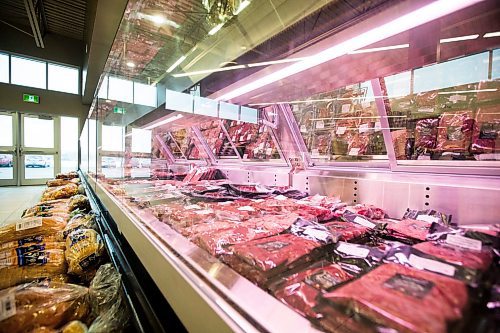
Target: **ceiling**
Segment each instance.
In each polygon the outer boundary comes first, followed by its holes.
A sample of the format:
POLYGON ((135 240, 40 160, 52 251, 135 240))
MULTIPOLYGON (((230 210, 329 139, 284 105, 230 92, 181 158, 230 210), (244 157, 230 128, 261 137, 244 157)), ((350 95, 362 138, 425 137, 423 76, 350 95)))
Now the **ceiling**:
MULTIPOLYGON (((42 37, 45 34, 55 34, 83 41, 85 36, 85 31, 86 9, 88 0, 31 0, 35 7, 40 9, 42 37)), ((21 0, 0 0, 0 24, 6 24, 31 34, 33 34, 25 5, 25 1, 21 0)))

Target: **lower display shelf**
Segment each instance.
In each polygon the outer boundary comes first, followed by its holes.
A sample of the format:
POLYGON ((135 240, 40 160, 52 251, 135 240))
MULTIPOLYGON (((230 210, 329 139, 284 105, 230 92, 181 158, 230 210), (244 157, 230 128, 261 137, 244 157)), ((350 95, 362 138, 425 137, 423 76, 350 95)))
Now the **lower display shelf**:
MULTIPOLYGON (((149 211, 138 209, 112 195, 102 186, 90 177, 86 180, 100 202, 101 214, 108 214, 116 224, 117 232, 123 236, 164 297, 187 330, 191 332, 260 332, 264 331, 275 332, 318 332, 307 319, 301 316, 212 256, 192 243, 165 224, 158 221, 149 211)), ((162 310, 156 309, 157 315, 161 316, 162 310)))

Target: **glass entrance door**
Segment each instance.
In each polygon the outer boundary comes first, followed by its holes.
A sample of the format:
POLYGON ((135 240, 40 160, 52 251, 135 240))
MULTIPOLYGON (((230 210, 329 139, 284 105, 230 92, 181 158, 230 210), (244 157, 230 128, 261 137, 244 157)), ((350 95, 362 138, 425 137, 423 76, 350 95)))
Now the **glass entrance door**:
POLYGON ((21 114, 21 141, 19 161, 21 178, 20 179, 21 185, 32 185, 43 184, 49 179, 54 178, 56 173, 60 171, 60 160, 59 155, 60 137, 60 117, 41 116, 21 114))
POLYGON ((17 166, 18 162, 17 135, 17 113, 0 112, 0 186, 9 186, 17 185, 18 170, 17 166))

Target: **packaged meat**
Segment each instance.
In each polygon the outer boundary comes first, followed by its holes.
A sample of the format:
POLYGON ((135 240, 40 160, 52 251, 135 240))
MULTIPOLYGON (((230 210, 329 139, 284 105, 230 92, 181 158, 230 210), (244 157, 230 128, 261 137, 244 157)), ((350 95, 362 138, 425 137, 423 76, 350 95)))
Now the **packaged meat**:
POLYGON ((414 112, 412 112, 412 118, 426 118, 430 115, 437 113, 438 91, 430 91, 428 92, 424 92, 416 94, 414 98, 414 112))
POLYGON ((373 229, 377 227, 377 223, 373 220, 363 215, 357 214, 353 212, 348 209, 346 209, 342 214, 342 220, 346 221, 347 222, 355 223, 368 228, 369 229, 373 229))
POLYGON ((417 121, 415 131, 415 149, 420 150, 418 151, 423 151, 427 149, 434 149, 436 146, 438 130, 439 120, 438 118, 426 118, 417 121))
POLYGON ((331 233, 329 228, 325 225, 320 224, 315 222, 309 221, 299 218, 287 229, 284 232, 284 233, 298 236, 302 238, 308 239, 322 244, 327 244, 332 243, 336 241, 331 233))
POLYGON ((492 250, 486 247, 478 251, 463 248, 451 245, 444 242, 424 242, 415 245, 412 247, 420 251, 444 260, 453 264, 476 270, 487 271, 491 264, 493 259, 492 250))
POLYGON ((430 223, 434 223, 433 222, 445 225, 450 225, 452 216, 443 213, 432 209, 420 210, 415 210, 409 209, 403 214, 403 219, 411 219, 418 220, 430 223))
POLYGON ((472 111, 465 110, 458 112, 444 112, 441 116, 439 124, 436 149, 440 151, 459 152, 466 152, 470 147, 474 122, 472 111))
POLYGON ((462 110, 471 108, 476 99, 478 86, 475 82, 474 84, 470 84, 455 86, 448 88, 440 90, 438 97, 438 103, 441 109, 445 111, 452 110, 462 110))
POLYGON ((72 211, 76 209, 80 209, 80 211, 90 211, 91 207, 90 208, 90 203, 88 199, 85 195, 79 194, 78 194, 71 197, 68 203, 68 207, 70 211, 72 211))
POLYGON ((48 201, 56 199, 68 198, 74 195, 78 194, 79 189, 78 185, 71 183, 61 186, 47 188, 43 193, 42 196, 41 201, 48 201))
POLYGON ((316 306, 318 295, 333 288, 337 285, 351 279, 352 275, 343 270, 339 265, 324 260, 311 265, 307 268, 283 277, 270 288, 274 296, 281 301, 291 307, 302 315, 311 318, 317 318, 321 316, 312 309, 316 306))
POLYGON ((359 278, 323 295, 321 308, 331 306, 343 309, 355 309, 356 313, 368 318, 377 324, 395 329, 400 332, 415 332, 446 333, 448 323, 461 319, 465 308, 468 302, 468 295, 466 285, 460 281, 448 277, 395 264, 385 264, 378 267, 359 278))
POLYGON ((71 232, 67 237, 66 242, 66 258, 69 267, 68 272, 69 274, 82 275, 100 263, 105 253, 103 241, 98 233, 92 229, 80 229, 71 232))
POLYGON ((360 239, 367 235, 369 228, 356 223, 340 221, 341 222, 329 222, 323 225, 328 228, 335 242, 342 241, 349 241, 353 240, 360 239))
POLYGON ((39 236, 54 235, 62 231, 66 224, 66 220, 60 217, 32 217, 28 218, 22 218, 12 223, 0 228, 0 244, 8 242, 15 241, 34 236, 39 236))
POLYGON ((404 236, 404 237, 418 241, 425 241, 429 233, 430 228, 432 223, 420 220, 410 219, 403 219, 403 220, 387 224, 387 229, 391 235, 392 232, 396 237, 399 234, 404 236))
POLYGON ((477 109, 475 120, 474 129, 472 137, 471 153, 496 153, 500 152, 500 107, 497 103, 496 105, 481 107, 477 109))
POLYGON ((300 263, 307 263, 313 259, 312 251, 320 246, 319 243, 296 236, 288 234, 283 234, 251 241, 231 246, 227 248, 233 254, 222 256, 222 260, 238 272, 252 281, 260 285, 264 285, 269 278, 294 267, 300 263))
POLYGON ((3 312, 3 318, 0 319, 0 331, 12 333, 17 333, 28 332, 38 327, 43 326, 50 328, 57 328, 73 320, 86 320, 89 312, 89 306, 87 302, 88 288, 72 284, 49 282, 36 282, 24 284, 0 291, 0 298, 3 304, 8 304, 7 311, 3 312))
POLYGON ((313 158, 324 157, 328 155, 329 155, 330 151, 331 140, 331 136, 330 132, 321 131, 314 134, 312 138, 311 153, 311 157, 313 158))
POLYGON ((330 260, 336 263, 347 272, 354 276, 357 276, 371 269, 382 262, 387 252, 390 250, 391 246, 385 243, 379 244, 372 244, 377 246, 372 246, 342 242, 343 241, 337 243, 333 249, 327 253, 327 257, 331 258, 330 260))
POLYGON ((10 250, 6 250, 0 253, 0 289, 8 288, 17 284, 29 282, 43 278, 51 278, 66 273, 67 269, 64 254, 64 245, 60 243, 46 243, 34 245, 23 246, 10 250))
POLYGON ((386 217, 387 214, 384 210, 373 205, 367 204, 356 204, 358 205, 344 207, 346 208, 343 209, 354 213, 360 215, 373 219, 377 220, 386 217))

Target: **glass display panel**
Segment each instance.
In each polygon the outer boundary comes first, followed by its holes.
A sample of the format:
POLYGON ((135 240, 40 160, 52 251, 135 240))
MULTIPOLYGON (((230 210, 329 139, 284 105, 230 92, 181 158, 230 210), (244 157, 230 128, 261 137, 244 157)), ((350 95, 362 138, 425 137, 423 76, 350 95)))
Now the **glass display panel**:
POLYGON ((108 76, 104 76, 100 87, 98 93, 98 98, 107 99, 108 97, 108 76))
POLYGON ((89 163, 89 134, 88 136, 89 128, 89 122, 88 118, 85 122, 84 126, 80 135, 80 146, 81 152, 80 169, 86 174, 88 173, 89 163))
POLYGON ((48 89, 50 90, 68 93, 75 94, 79 94, 79 69, 77 68, 58 65, 48 63, 48 89))
POLYGON ((9 55, 0 53, 0 82, 5 83, 9 83, 9 73, 10 69, 9 64, 9 55))
POLYGON ((125 147, 124 140, 124 127, 120 126, 116 126, 102 125, 102 150, 107 151, 124 151, 125 147))
POLYGON ((223 119, 234 120, 238 121, 239 119, 239 106, 234 104, 226 103, 221 101, 219 104, 219 118, 223 119))
POLYGON ((108 98, 112 100, 125 102, 128 103, 133 103, 133 82, 129 80, 122 79, 117 77, 110 76, 108 79, 108 98))
POLYGON ((240 109, 240 121, 252 123, 257 124, 258 118, 258 110, 256 109, 251 108, 242 106, 240 109))
POLYGON ((221 127, 219 120, 209 122, 205 122, 199 125, 200 131, 212 153, 216 156, 226 158, 236 158, 237 154, 221 127))
POLYGON ((193 113, 193 97, 189 94, 179 92, 166 89, 165 98, 165 108, 168 110, 178 111, 182 112, 193 113))
POLYGON ((61 172, 67 172, 76 170, 78 166, 78 133, 79 129, 78 122, 78 118, 72 117, 60 117, 61 135, 61 147, 60 145, 61 153, 61 172))
POLYGON ((151 153, 151 149, 152 131, 150 130, 146 130, 134 128, 133 127, 131 132, 132 142, 132 152, 135 153, 151 153))
POLYGON ((144 105, 146 106, 157 107, 157 88, 158 87, 134 82, 134 104, 144 105))
POLYGON ((24 86, 37 88, 46 89, 46 69, 47 63, 45 62, 29 59, 19 57, 15 56, 11 56, 11 83, 24 86))
POLYGON ((192 133, 191 129, 187 129, 183 128, 178 130, 170 131, 159 134, 163 138, 164 142, 169 148, 174 157, 177 159, 200 160, 200 154, 194 133, 192 133))

